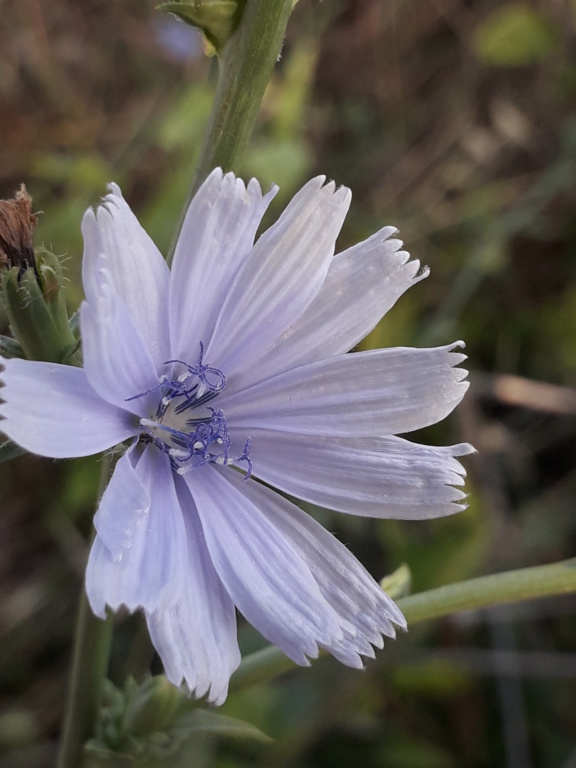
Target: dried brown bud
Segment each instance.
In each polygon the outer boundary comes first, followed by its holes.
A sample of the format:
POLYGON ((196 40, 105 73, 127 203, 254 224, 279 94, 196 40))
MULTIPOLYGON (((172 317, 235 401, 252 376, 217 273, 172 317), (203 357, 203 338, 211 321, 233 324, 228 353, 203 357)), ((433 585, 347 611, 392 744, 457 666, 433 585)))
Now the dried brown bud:
POLYGON ((33 244, 33 234, 38 221, 37 217, 32 212, 32 199, 28 193, 24 184, 21 184, 20 190, 16 192, 14 199, 10 200, 0 200, 0 263, 9 267, 18 266, 21 274, 31 267, 37 272, 33 244))

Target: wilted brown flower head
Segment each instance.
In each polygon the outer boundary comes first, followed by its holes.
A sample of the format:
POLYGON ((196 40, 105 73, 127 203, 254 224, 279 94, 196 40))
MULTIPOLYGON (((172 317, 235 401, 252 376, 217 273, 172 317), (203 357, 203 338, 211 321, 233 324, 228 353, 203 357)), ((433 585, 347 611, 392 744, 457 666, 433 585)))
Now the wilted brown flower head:
POLYGON ((22 183, 20 189, 11 200, 0 200, 0 263, 5 265, 9 268, 13 266, 18 266, 21 273, 31 267, 36 271, 36 267, 33 244, 33 234, 38 221, 37 217, 32 212, 32 199, 26 190, 26 186, 22 183))

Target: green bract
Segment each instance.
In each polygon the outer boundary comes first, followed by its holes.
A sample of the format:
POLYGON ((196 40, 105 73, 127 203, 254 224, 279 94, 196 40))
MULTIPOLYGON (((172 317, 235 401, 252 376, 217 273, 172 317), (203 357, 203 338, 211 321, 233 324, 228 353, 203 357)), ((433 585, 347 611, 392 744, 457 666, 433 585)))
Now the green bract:
POLYGON ((158 10, 174 14, 179 18, 187 23, 200 29, 203 33, 207 42, 206 53, 212 55, 218 53, 236 28, 238 24, 244 5, 245 0, 173 0, 173 2, 162 3, 158 6, 158 10))
POLYGON ((3 285, 6 310, 13 333, 28 359, 52 362, 66 362, 75 349, 77 342, 69 326, 68 317, 64 296, 61 290, 62 282, 62 269, 58 257, 43 249, 37 249, 37 272, 31 267, 23 271, 18 265, 11 268, 3 275, 3 285))

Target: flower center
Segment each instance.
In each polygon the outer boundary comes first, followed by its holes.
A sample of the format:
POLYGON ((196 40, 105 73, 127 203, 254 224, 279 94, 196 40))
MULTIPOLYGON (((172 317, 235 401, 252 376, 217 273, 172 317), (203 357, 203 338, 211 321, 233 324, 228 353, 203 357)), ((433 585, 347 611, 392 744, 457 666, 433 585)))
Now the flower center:
POLYGON ((156 387, 127 399, 133 400, 157 391, 162 394, 153 418, 140 420, 140 441, 154 445, 169 456, 174 471, 181 474, 209 463, 224 465, 246 463, 246 479, 251 476, 252 466, 249 456, 252 438, 247 438, 242 454, 234 458, 231 454, 231 439, 223 411, 209 405, 226 386, 226 376, 219 369, 203 362, 204 348, 201 342, 198 365, 191 365, 179 359, 165 361, 164 365, 168 367, 169 373, 164 374, 156 387))

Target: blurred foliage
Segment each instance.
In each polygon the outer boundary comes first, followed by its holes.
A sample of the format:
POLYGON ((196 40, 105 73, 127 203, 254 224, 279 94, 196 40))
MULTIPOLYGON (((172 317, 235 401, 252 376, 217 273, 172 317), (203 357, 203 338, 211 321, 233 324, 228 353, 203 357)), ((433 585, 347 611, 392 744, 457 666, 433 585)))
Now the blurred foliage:
MULTIPOLYGON (((468 459, 470 510, 452 519, 418 523, 362 520, 321 510, 309 510, 346 542, 378 579, 407 562, 417 591, 480 573, 573 557, 576 537, 576 411, 568 404, 576 382, 576 7, 573 2, 462 0, 422 3, 415 0, 302 0, 296 8, 278 68, 267 92, 258 129, 243 165, 243 174, 282 187, 266 221, 272 220, 296 188, 312 174, 323 173, 352 188, 355 197, 339 243, 343 248, 394 222, 414 257, 431 267, 431 276, 406 295, 364 342, 365 347, 446 343, 465 338, 473 374, 470 394, 452 420, 413 438, 440 443, 469 440, 481 451, 468 459)), ((327 658, 276 681, 234 694, 218 713, 250 723, 275 739, 272 745, 255 747, 210 737, 196 742, 181 759, 197 768, 240 768, 246 766, 406 768, 518 766, 524 768, 568 768, 576 762, 576 631, 573 601, 560 599, 472 614, 416 628, 385 648, 362 675, 327 658)), ((108 181, 115 180, 161 249, 166 252, 186 193, 215 84, 215 61, 203 59, 200 35, 142 0, 24 1, 2 5, 0 72, 0 197, 9 198, 24 180, 41 215, 35 242, 67 257, 68 301, 73 310, 80 303, 81 218, 86 206, 96 204, 108 181)), ((26 456, 0 466, 0 659, 0 760, 5 768, 46 768, 53 764, 66 687, 75 606, 82 579, 99 469, 97 461, 54 462, 26 456)), ((138 618, 119 619, 111 668, 115 686, 160 670, 138 618)), ((245 653, 263 645, 254 631, 244 625, 240 636, 245 653)))
POLYGON ((95 737, 86 746, 86 768, 132 765, 142 768, 154 768, 159 765, 169 768, 182 768, 189 763, 190 755, 204 749, 207 738, 243 743, 269 743, 271 739, 253 725, 240 720, 198 707, 197 702, 184 695, 162 675, 146 678, 140 686, 130 677, 121 691, 108 681, 95 737))
POLYGON ((474 37, 476 54, 488 64, 499 66, 520 66, 532 64, 544 59, 551 53, 559 41, 559 30, 552 22, 525 3, 511 3, 493 11, 478 27, 474 37))

